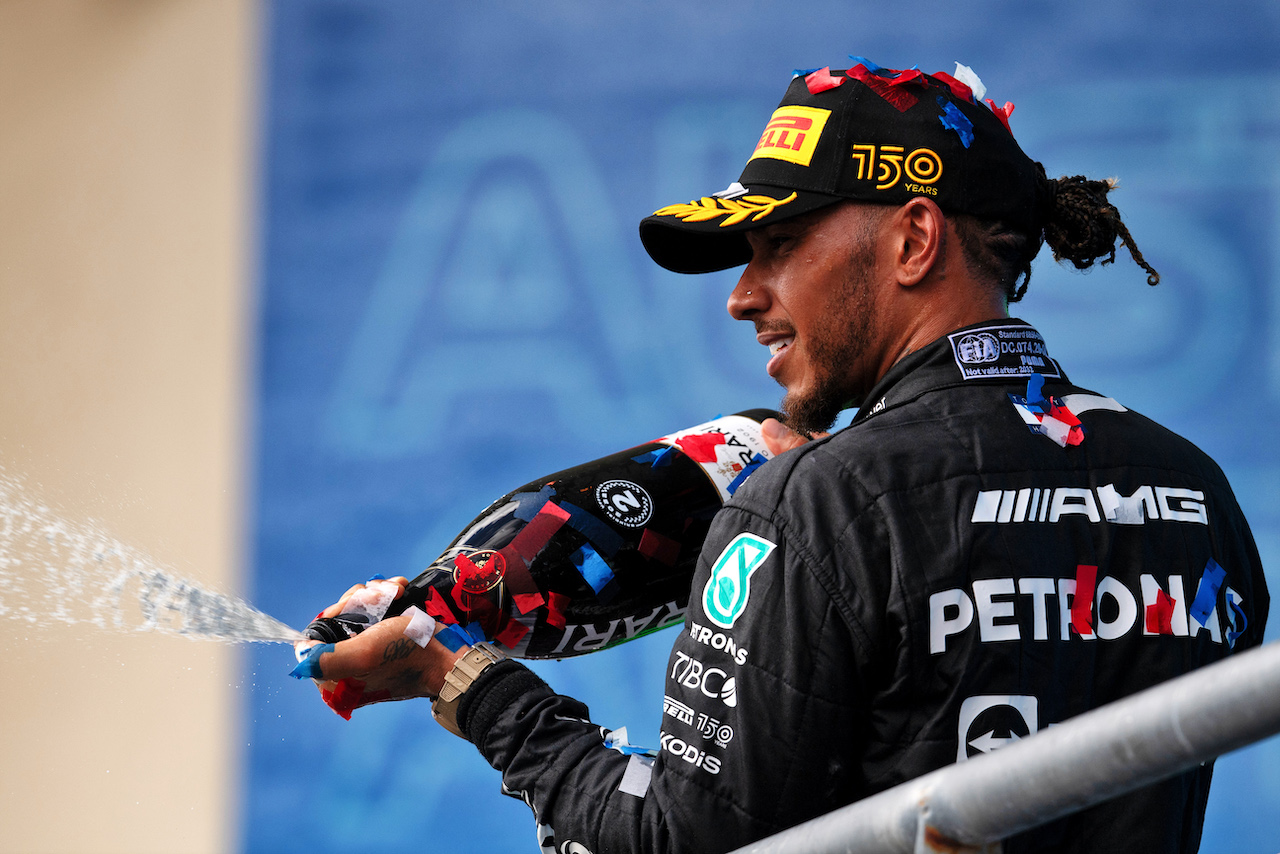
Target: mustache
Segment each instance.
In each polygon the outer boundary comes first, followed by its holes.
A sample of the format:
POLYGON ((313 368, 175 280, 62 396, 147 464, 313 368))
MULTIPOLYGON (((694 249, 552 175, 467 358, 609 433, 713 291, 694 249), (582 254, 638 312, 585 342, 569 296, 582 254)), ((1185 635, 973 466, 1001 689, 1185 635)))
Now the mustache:
POLYGON ((794 327, 784 320, 778 319, 771 320, 757 319, 753 321, 757 335, 769 333, 774 334, 782 334, 795 337, 796 333, 794 327))

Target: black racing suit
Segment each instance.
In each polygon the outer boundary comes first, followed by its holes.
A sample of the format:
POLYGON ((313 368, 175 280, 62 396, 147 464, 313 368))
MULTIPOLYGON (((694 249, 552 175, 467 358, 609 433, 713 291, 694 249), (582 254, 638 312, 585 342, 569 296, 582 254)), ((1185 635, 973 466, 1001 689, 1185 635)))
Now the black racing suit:
MULTIPOLYGON (((583 704, 557 694, 515 661, 492 666, 464 696, 459 717, 468 736, 536 815, 546 850, 565 852, 726 851, 948 764, 966 759, 1260 642, 1269 604, 1260 560, 1247 525, 1220 469, 1192 444, 1115 402, 1071 386, 1030 325, 1007 319, 961 329, 902 359, 876 386, 849 428, 774 459, 752 476, 717 516, 700 556, 685 623, 668 664, 660 753, 654 765, 605 747, 583 704)), ((1014 838, 1005 851, 1194 852, 1198 847, 1211 771, 1208 765, 1014 838)))

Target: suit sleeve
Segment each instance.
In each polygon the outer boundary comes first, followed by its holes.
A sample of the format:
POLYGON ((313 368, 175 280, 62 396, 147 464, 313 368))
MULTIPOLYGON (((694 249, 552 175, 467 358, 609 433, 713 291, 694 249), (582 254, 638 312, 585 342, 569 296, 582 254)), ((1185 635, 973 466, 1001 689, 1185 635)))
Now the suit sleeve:
POLYGON ((544 850, 580 852, 725 852, 845 804, 858 789, 859 660, 868 656, 870 641, 835 599, 812 548, 792 540, 778 514, 734 504, 718 514, 695 573, 685 626, 676 640, 667 667, 660 752, 650 767, 646 758, 624 755, 604 744, 605 730, 589 722, 588 709, 576 700, 555 694, 538 676, 514 661, 490 667, 465 695, 458 714, 464 733, 503 776, 504 789, 523 798, 534 811, 544 850))

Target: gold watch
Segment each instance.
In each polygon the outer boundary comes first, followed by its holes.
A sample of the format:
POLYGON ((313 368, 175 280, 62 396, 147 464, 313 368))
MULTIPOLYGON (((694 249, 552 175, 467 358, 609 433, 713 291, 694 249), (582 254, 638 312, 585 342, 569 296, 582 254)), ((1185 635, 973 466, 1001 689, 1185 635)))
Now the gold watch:
POLYGON ((454 734, 463 737, 457 722, 458 706, 462 695, 486 668, 508 657, 490 642, 480 642, 471 647, 463 656, 456 661, 451 669, 446 675, 439 695, 432 703, 432 713, 437 722, 454 734))

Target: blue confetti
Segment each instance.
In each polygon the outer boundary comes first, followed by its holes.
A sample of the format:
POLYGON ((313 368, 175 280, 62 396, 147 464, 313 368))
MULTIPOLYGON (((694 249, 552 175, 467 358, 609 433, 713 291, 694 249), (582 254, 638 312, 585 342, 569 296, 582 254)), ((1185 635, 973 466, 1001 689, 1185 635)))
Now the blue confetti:
POLYGON ((793 70, 793 76, 798 77, 807 77, 809 74, 822 69, 818 68, 812 68, 810 69, 797 69, 793 70))
POLYGON ((386 580, 385 576, 379 573, 373 575, 368 579, 366 583, 372 582, 373 581, 386 580))
POLYGON ((1037 373, 1034 373, 1029 376, 1027 387, 1026 403, 1029 407, 1038 408, 1043 412, 1047 413, 1049 409, 1049 402, 1044 397, 1042 392, 1045 380, 1044 376, 1037 373))
POLYGON ((727 487, 728 494, 733 495, 754 471, 767 461, 765 457, 761 454, 757 453, 752 459, 734 479, 727 487))
POLYGON ((974 139, 973 127, 971 122, 956 105, 942 96, 938 96, 937 101, 944 114, 938 118, 943 126, 956 132, 965 148, 969 148, 974 139))
POLYGON ((623 537, 597 517, 566 501, 561 501, 558 506, 571 515, 566 523, 589 541, 605 557, 612 558, 624 545, 623 537))
POLYGON ((1227 641, 1229 648, 1233 649, 1236 642, 1248 627, 1248 618, 1240 606, 1241 597, 1228 587, 1227 601, 1233 612, 1230 618, 1231 629, 1227 633, 1227 641), (1239 630, 1235 630, 1238 615, 1240 624, 1239 630))
POLYGON ((660 450, 650 451, 632 458, 635 463, 650 465, 653 468, 658 468, 670 465, 674 459, 675 452, 672 447, 668 446, 660 450))
POLYGON ((1216 606, 1218 593, 1225 579, 1226 571, 1210 557, 1199 581, 1194 600, 1188 613, 1202 626, 1207 626, 1208 619, 1216 606))
POLYGON ((324 653, 334 651, 335 645, 331 643, 313 646, 307 651, 306 656, 290 671, 290 676, 299 679, 309 678, 316 679, 324 679, 319 662, 320 658, 324 653))
POLYGON ((880 66, 866 58, 861 56, 849 55, 850 60, 855 64, 862 64, 870 73, 882 76, 893 76, 880 66))
POLYGON ((554 494, 553 490, 548 484, 536 493, 529 492, 519 493, 513 496, 513 500, 518 504, 514 514, 517 519, 527 522, 532 520, 546 503, 554 494))
POLYGON ((458 626, 453 624, 447 624, 435 634, 434 638, 439 641, 452 652, 456 652, 464 646, 471 645, 472 641, 466 632, 458 626))
POLYGON ((584 579, 597 595, 614 579, 614 573, 605 561, 589 545, 585 545, 571 555, 571 560, 584 579))

